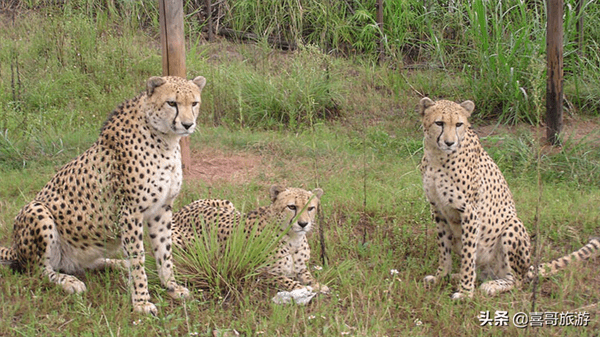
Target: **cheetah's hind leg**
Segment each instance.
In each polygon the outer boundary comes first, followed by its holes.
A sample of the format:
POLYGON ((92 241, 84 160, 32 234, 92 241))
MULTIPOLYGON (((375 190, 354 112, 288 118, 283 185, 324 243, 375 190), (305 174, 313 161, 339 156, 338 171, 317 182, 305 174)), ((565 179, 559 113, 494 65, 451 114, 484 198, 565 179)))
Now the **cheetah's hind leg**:
POLYGON ((489 296, 493 296, 504 292, 509 291, 514 288, 517 282, 512 272, 508 272, 504 278, 497 279, 488 281, 482 284, 480 288, 485 294, 489 296))
POLYGON ((65 262, 59 241, 60 239, 53 216, 43 204, 34 202, 28 205, 20 212, 15 221, 28 224, 22 231, 21 236, 34 234, 30 241, 30 245, 16 245, 14 254, 28 261, 35 261, 42 271, 42 275, 47 276, 50 282, 58 284, 69 294, 85 292, 86 290, 85 284, 73 275, 63 274, 58 271, 65 262))
POLYGON ((492 296, 509 291, 515 287, 520 285, 521 277, 530 262, 530 251, 529 238, 522 223, 518 218, 515 218, 509 222, 507 227, 501 238, 501 245, 496 253, 499 258, 493 269, 493 273, 498 276, 497 278, 483 283, 480 288, 487 295, 492 296))
POLYGON ((103 267, 107 267, 112 269, 127 270, 129 270, 128 269, 130 265, 129 261, 126 259, 113 259, 107 258, 103 260, 103 267))
POLYGON ((13 249, 8 247, 0 247, 0 265, 6 265, 10 266, 15 264, 16 262, 16 254, 15 254, 13 249))
POLYGON ((52 215, 44 205, 37 203, 32 203, 20 213, 16 220, 23 223, 27 223, 35 228, 34 236, 31 241, 33 247, 16 247, 22 250, 16 254, 24 257, 28 260, 32 261, 36 260, 42 271, 43 275, 48 277, 51 282, 60 285, 68 293, 80 293, 86 291, 86 285, 75 276, 57 272, 65 262, 59 241, 60 239, 58 231, 52 215))
MULTIPOLYGON (((517 284, 509 258, 509 253, 504 250, 498 250, 497 253, 499 258, 496 264, 489 270, 490 276, 494 279, 484 282, 480 287, 481 291, 486 295, 491 297, 510 290, 517 284)), ((487 275, 486 271, 479 275, 487 275)))

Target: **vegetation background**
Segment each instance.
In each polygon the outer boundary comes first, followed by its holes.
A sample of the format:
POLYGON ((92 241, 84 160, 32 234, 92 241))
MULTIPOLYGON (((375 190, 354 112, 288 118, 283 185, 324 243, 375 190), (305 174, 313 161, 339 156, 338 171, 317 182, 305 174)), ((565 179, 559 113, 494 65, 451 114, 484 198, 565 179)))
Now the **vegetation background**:
MULTIPOLYGON (((597 335, 600 295, 597 259, 540 282, 491 299, 477 293, 471 301, 451 302, 452 284, 443 284, 427 293, 420 280, 437 268, 436 236, 417 169, 422 153, 420 123, 414 107, 422 96, 460 101, 470 99, 477 103, 473 120, 487 150, 504 172, 517 204, 518 212, 534 238, 535 256, 544 261, 571 252, 599 233, 600 209, 600 157, 598 132, 600 104, 600 7, 592 0, 583 0, 581 13, 576 12, 576 0, 566 0, 564 21, 566 122, 562 148, 546 147, 540 126, 545 114, 545 1, 385 0, 383 29, 376 24, 376 0, 217 0, 209 14, 201 0, 185 0, 188 76, 203 75, 208 79, 201 108, 200 127, 191 138, 195 164, 176 203, 176 208, 202 197, 228 198, 243 211, 268 204, 268 187, 272 184, 325 189, 319 223, 310 239, 313 255, 310 266, 317 278, 333 290, 330 295, 316 297, 308 306, 274 305, 270 299, 276 291, 255 284, 258 279, 232 273, 225 283, 209 282, 194 288, 194 298, 181 304, 166 297, 155 274, 150 274, 151 293, 160 310, 158 318, 132 314, 126 272, 112 270, 89 272, 82 276, 90 291, 80 296, 68 295, 35 274, 15 274, 7 268, 0 268, 0 336, 52 335, 202 335, 288 336, 345 335, 359 336, 570 335, 597 335), (589 312, 589 326, 517 328, 509 321, 507 326, 480 326, 481 311, 494 317, 497 311, 507 311, 510 317, 519 312, 589 312), (234 32, 238 38, 207 41, 209 15, 214 32, 234 32), (583 15, 583 42, 578 44, 577 21, 583 15)), ((146 79, 161 72, 157 3, 149 0, 5 0, 0 7, 0 245, 11 243, 12 219, 62 165, 86 149, 94 141, 105 118, 116 105, 142 91, 146 79)), ((179 255, 179 269, 193 273, 200 263, 179 255)), ((197 277, 181 272, 181 281, 195 286, 197 277)))

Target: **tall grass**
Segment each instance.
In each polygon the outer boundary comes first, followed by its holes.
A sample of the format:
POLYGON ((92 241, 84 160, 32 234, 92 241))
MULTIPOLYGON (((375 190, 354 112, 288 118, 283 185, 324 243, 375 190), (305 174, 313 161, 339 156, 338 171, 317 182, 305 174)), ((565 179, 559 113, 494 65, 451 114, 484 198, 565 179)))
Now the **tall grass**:
POLYGON ((255 33, 262 37, 274 36, 279 39, 295 44, 302 40, 303 22, 303 13, 304 9, 300 1, 290 0, 271 0, 256 2, 258 1, 229 1, 230 9, 227 16, 226 21, 234 29, 239 31, 255 33))
MULTIPOLYGON (((289 41, 293 46, 320 49, 323 55, 341 55, 371 60, 386 60, 383 65, 398 70, 404 67, 437 68, 455 77, 462 99, 470 98, 477 103, 477 118, 498 119, 504 123, 526 122, 536 124, 541 121, 532 111, 530 93, 544 86, 544 73, 535 69, 544 69, 546 8, 545 3, 516 0, 497 2, 486 0, 443 2, 424 2, 420 0, 384 0, 383 27, 379 27, 376 21, 376 0, 292 0, 280 1, 226 0, 216 2, 212 12, 218 13, 219 26, 258 35, 266 44, 269 39, 289 41)), ((2 86, 2 101, 8 101, 0 115, 5 115, 16 109, 26 109, 54 100, 65 101, 63 97, 43 96, 47 92, 73 81, 83 81, 81 77, 114 78, 130 65, 126 56, 131 54, 129 42, 115 48, 109 39, 116 34, 139 38, 135 32, 142 30, 154 36, 158 35, 158 16, 155 1, 111 1, 79 0, 64 2, 45 0, 14 1, 18 8, 38 9, 56 16, 64 15, 68 20, 55 19, 51 26, 29 30, 35 32, 32 41, 39 40, 32 51, 26 53, 14 38, 4 37, 1 62, 5 74, 23 72, 27 68, 22 62, 37 53, 39 59, 69 70, 61 77, 39 88, 39 97, 29 97, 22 91, 31 87, 22 73, 20 83, 2 86), (98 61, 94 55, 104 55, 103 46, 111 46, 114 55, 98 61), (49 35, 56 44, 44 43, 49 35), (115 20, 121 23, 117 30, 114 25, 115 20)), ((304 74, 292 71, 286 76, 262 78, 258 76, 240 77, 241 81, 228 88, 238 94, 226 108, 237 109, 238 118, 228 120, 246 126, 272 127, 280 123, 295 129, 300 124, 310 125, 317 116, 337 115, 335 94, 326 98, 331 83, 325 78, 314 77, 302 84, 292 79, 304 74), (305 106, 297 111, 285 103, 296 102, 305 106), (294 90, 303 90, 302 98, 289 93, 294 90), (264 116, 265 111, 279 111, 270 116, 264 116), (314 100, 317 107, 309 108, 314 100)), ((600 37, 598 19, 600 11, 591 0, 583 0, 582 14, 576 12, 576 0, 566 0, 565 5, 564 25, 565 57, 565 92, 570 111, 597 115, 600 110, 600 93, 595 86, 600 63, 597 42, 600 37), (576 42, 578 16, 583 14, 583 45, 579 46, 576 42)), ((192 44, 203 41, 201 33, 207 27, 205 2, 197 0, 185 0, 186 26, 192 44)), ((72 93, 83 95, 99 94, 108 84, 98 83, 101 89, 72 93)), ((454 97, 451 92, 439 96, 454 97)), ((158 73, 145 67, 147 73, 158 73)), ((15 19, 18 25, 27 26, 15 19)))
POLYGON ((540 72, 530 70, 543 67, 544 61, 540 58, 545 49, 545 29, 543 8, 529 8, 526 2, 494 2, 483 0, 475 0, 467 9, 468 24, 467 35, 471 41, 472 48, 467 55, 470 64, 466 68, 474 95, 482 118, 496 118, 503 122, 514 122, 524 120, 534 124, 539 122, 535 114, 530 113, 533 109, 529 100, 529 92, 539 90, 538 86, 546 85, 538 76, 540 72))
POLYGON ((75 9, 66 6, 59 10, 45 7, 38 12, 16 12, 13 19, 0 26, 0 125, 2 149, 0 153, 0 166, 13 163, 15 158, 25 160, 28 154, 46 156, 78 146, 79 138, 67 136, 73 134, 86 135, 87 139, 99 131, 99 127, 110 111, 124 99, 135 96, 147 77, 157 73, 160 58, 157 50, 138 47, 151 40, 145 35, 137 35, 134 30, 120 29, 114 25, 114 21, 96 20, 75 9), (44 145, 49 135, 60 137, 52 144, 44 145))
POLYGON ((241 59, 235 59, 212 65, 202 55, 207 54, 218 55, 223 51, 219 48, 196 46, 197 54, 187 58, 191 68, 206 69, 202 74, 212 79, 210 83, 211 89, 204 94, 203 109, 211 114, 208 118, 215 124, 256 128, 302 130, 324 120, 337 118, 341 115, 344 84, 338 74, 340 67, 331 56, 323 54, 318 48, 303 46, 296 56, 292 58, 263 47, 251 47, 246 50, 249 55, 239 55, 241 59))
MULTIPOLYGON (((382 51, 391 64, 418 63, 428 67, 440 67, 467 82, 469 89, 466 95, 478 103, 478 117, 485 119, 498 119, 506 124, 524 121, 534 124, 541 122, 535 113, 531 113, 532 105, 529 94, 545 84, 532 69, 543 68, 545 61, 546 9, 543 2, 535 3, 517 0, 497 2, 486 0, 456 1, 449 5, 444 2, 425 3, 417 0, 384 1, 383 29, 376 22, 376 0, 334 1, 294 1, 290 2, 268 1, 260 3, 248 0, 231 1, 231 10, 224 22, 240 30, 252 32, 264 37, 275 36, 301 44, 315 44, 325 51, 374 58, 382 51), (384 48, 379 50, 380 40, 384 48)), ((595 82, 593 76, 599 60, 595 48, 597 33, 597 6, 591 6, 592 1, 584 1, 581 14, 576 13, 576 0, 566 1, 564 21, 565 61, 567 92, 573 98, 569 101, 581 111, 597 113, 595 82), (575 43, 576 25, 579 15, 584 15, 584 51, 575 43)))

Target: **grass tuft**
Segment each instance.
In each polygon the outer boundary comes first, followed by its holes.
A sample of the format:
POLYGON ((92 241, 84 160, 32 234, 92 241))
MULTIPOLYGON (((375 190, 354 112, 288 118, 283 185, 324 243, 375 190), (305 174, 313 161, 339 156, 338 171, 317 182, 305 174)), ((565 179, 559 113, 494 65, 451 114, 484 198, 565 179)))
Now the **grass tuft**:
POLYGON ((243 218, 239 224, 234 224, 230 237, 222 243, 218 238, 219 229, 217 225, 218 221, 202 224, 203 231, 196 233, 195 240, 184 250, 175 247, 174 256, 178 271, 183 281, 193 288, 207 290, 215 297, 221 297, 225 299, 230 296, 239 301, 242 297, 242 288, 256 287, 263 268, 272 261, 272 254, 277 247, 282 236, 281 230, 278 223, 268 224, 260 233, 257 226, 253 226, 248 233, 246 229, 246 222, 243 218))

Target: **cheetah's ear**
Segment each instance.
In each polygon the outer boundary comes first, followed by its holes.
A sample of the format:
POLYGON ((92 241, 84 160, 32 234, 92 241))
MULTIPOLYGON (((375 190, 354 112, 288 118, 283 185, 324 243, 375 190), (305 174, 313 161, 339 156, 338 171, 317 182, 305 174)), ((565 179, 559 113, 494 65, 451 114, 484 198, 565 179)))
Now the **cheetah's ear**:
POLYGON ((324 192, 321 188, 316 188, 312 190, 312 193, 319 199, 320 199, 324 192))
POLYGON ((206 79, 202 76, 196 76, 192 81, 198 86, 200 90, 202 90, 206 84, 206 79))
POLYGON ((473 111, 475 107, 474 102, 468 100, 466 101, 465 101, 460 104, 467 112, 467 113, 466 117, 470 117, 470 116, 473 111))
POLYGON ((271 201, 274 202, 277 198, 278 195, 286 189, 287 188, 277 185, 272 185, 270 189, 270 193, 271 201))
POLYGON ((162 85, 167 82, 161 77, 154 76, 150 78, 149 78, 147 82, 147 95, 151 97, 154 92, 154 89, 162 85))
POLYGON ((421 99, 419 103, 419 113, 423 116, 426 109, 430 107, 436 103, 430 99, 431 98, 425 97, 421 99))

